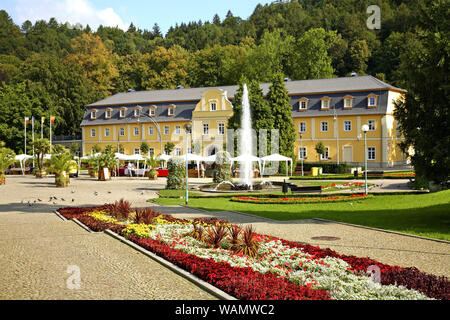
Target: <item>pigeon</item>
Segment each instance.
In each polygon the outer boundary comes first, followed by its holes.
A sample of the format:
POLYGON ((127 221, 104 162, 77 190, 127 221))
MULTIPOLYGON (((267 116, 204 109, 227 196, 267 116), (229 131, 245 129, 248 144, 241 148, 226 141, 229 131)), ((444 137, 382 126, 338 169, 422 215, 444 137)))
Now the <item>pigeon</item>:
POLYGON ((39 199, 37 199, 40 203, 42 200, 38 198, 39 199))
POLYGON ((65 201, 65 199, 63 198, 60 199, 63 201, 65 201))
POLYGON ((111 194, 111 191, 108 191, 109 194, 111 194))
POLYGON ((76 199, 72 199, 72 202, 76 201, 74 200, 76 199))
POLYGON ((94 192, 94 195, 97 196, 98 194, 98 192, 94 192))
POLYGON ((56 204, 56 202, 53 202, 53 204, 56 204))
POLYGON ((73 189, 71 192, 72 194, 76 192, 74 191, 73 189))

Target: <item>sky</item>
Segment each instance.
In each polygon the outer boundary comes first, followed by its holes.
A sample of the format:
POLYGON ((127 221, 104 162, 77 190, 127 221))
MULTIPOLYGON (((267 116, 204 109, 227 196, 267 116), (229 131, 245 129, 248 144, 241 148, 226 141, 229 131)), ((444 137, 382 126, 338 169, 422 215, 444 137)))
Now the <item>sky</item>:
POLYGON ((83 27, 87 24, 95 31, 100 24, 107 26, 117 26, 123 30, 127 30, 131 22, 139 29, 151 30, 155 22, 159 25, 162 33, 165 34, 171 26, 192 21, 211 21, 216 12, 223 21, 229 9, 236 16, 246 19, 250 16, 258 3, 265 4, 272 2, 264 0, 164 0, 132 0, 128 1, 120 0, 1 0, 0 9, 6 10, 16 24, 21 26, 24 21, 29 20, 33 23, 38 20, 48 20, 53 17, 59 22, 81 23, 83 27))

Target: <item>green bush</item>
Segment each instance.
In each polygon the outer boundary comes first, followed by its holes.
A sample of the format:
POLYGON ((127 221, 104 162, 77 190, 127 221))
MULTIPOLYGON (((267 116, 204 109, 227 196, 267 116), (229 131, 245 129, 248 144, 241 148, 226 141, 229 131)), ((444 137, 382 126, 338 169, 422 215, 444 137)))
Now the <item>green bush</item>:
POLYGON ((185 187, 185 175, 186 175, 184 163, 182 159, 175 158, 171 158, 167 163, 168 173, 166 189, 173 189, 177 190, 186 188, 185 187))
MULTIPOLYGON (((304 171, 311 171, 312 166, 313 167, 322 167, 323 169, 323 173, 331 173, 340 174, 349 173, 350 168, 355 167, 355 165, 349 165, 344 163, 336 164, 338 163, 318 162, 304 162, 303 165, 304 167, 304 171)), ((297 166, 301 166, 301 162, 297 162, 297 166)))

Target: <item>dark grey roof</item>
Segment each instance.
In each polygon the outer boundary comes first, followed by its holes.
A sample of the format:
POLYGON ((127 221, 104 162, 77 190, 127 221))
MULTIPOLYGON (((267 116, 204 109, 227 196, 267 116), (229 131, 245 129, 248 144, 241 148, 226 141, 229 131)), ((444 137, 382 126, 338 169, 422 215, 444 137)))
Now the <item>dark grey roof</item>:
MULTIPOLYGON (((119 93, 107 98, 88 105, 86 107, 108 106, 127 105, 164 102, 191 101, 199 101, 203 93, 209 89, 221 89, 227 91, 227 95, 229 99, 233 99, 238 86, 234 85, 232 86, 209 87, 197 88, 186 88, 165 90, 137 91, 119 93)), ((404 91, 379 80, 371 76, 356 76, 354 77, 348 77, 324 79, 308 80, 286 81, 285 85, 290 95, 312 93, 352 91, 368 91, 373 90, 388 89, 404 91)), ((261 87, 265 95, 267 93, 271 83, 262 83, 261 87)))

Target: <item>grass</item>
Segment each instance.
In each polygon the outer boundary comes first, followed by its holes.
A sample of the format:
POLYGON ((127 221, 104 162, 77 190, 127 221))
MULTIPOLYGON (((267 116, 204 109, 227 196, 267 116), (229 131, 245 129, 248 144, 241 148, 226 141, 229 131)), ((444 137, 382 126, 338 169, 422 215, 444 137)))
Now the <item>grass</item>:
MULTIPOLYGON (((319 218, 389 230, 450 241, 450 189, 440 192, 424 194, 402 195, 381 195, 361 201, 336 203, 282 205, 272 204, 254 204, 233 202, 226 198, 216 198, 210 197, 190 198, 189 205, 196 208, 213 211, 233 210, 281 221, 315 218, 319 218)), ((166 198, 160 198, 155 200, 158 204, 169 205, 177 205, 184 204, 184 199, 166 198)))

